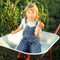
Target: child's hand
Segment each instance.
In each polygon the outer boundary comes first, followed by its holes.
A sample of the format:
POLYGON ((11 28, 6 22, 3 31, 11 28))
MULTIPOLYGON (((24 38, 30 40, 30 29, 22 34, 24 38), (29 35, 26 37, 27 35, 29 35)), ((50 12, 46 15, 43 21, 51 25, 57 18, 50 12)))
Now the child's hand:
POLYGON ((39 22, 38 25, 38 29, 40 29, 41 27, 41 30, 44 26, 45 25, 41 22, 39 22))
POLYGON ((45 25, 41 22, 39 22, 36 28, 34 34, 36 35, 34 36, 39 36, 40 32, 40 28, 41 30, 44 26, 45 25))
POLYGON ((23 29, 22 28, 22 27, 19 26, 16 30, 12 31, 11 34, 14 34, 23 29))
POLYGON ((17 32, 13 31, 12 30, 11 34, 15 34, 17 32))

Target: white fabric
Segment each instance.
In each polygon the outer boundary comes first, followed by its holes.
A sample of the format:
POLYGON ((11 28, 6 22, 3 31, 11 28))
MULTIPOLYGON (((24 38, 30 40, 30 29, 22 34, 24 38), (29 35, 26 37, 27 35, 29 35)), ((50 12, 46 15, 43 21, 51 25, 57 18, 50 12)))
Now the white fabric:
MULTIPOLYGON (((36 21, 31 23, 29 22, 25 23, 25 18, 23 18, 21 22, 20 27, 22 27, 24 29, 26 26, 27 25, 31 27, 32 27, 36 26, 36 21)), ((37 31, 37 26, 36 28, 37 31)), ((39 21, 38 22, 39 24, 39 21)))

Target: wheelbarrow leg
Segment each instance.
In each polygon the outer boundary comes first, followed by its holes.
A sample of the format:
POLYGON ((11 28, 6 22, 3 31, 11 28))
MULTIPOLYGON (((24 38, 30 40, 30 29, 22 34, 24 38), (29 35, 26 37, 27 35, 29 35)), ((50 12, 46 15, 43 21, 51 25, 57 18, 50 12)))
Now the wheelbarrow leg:
MULTIPOLYGON (((60 29, 60 23, 54 33, 57 34, 60 29)), ((50 60, 52 60, 52 47, 50 50, 50 60)))

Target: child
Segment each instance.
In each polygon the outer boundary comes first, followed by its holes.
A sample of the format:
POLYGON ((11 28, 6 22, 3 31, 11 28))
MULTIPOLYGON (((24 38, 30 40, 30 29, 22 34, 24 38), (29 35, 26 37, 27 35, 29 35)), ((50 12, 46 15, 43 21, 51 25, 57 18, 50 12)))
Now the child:
POLYGON ((16 30, 11 32, 13 34, 14 34, 23 29, 23 37, 17 48, 17 50, 24 51, 22 52, 26 52, 30 51, 32 53, 37 53, 41 52, 41 46, 39 41, 40 39, 39 38, 40 28, 41 30, 44 26, 44 24, 43 23, 38 21, 38 10, 37 6, 33 3, 32 4, 28 4, 25 9, 24 12, 25 12, 25 16, 22 20, 21 24, 20 25, 16 30))

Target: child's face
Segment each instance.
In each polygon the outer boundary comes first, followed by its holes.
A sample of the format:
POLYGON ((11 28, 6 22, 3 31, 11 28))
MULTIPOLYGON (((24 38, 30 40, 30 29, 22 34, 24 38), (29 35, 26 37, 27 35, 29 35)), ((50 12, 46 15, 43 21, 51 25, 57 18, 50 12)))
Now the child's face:
POLYGON ((26 10, 26 15, 27 19, 32 20, 34 20, 36 17, 36 11, 34 10, 28 10, 27 12, 26 10))

